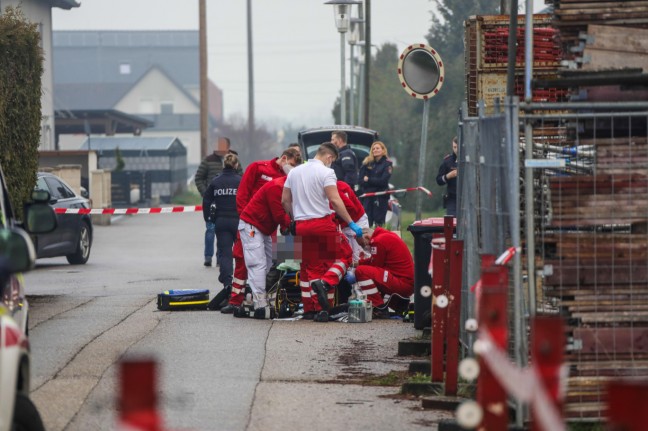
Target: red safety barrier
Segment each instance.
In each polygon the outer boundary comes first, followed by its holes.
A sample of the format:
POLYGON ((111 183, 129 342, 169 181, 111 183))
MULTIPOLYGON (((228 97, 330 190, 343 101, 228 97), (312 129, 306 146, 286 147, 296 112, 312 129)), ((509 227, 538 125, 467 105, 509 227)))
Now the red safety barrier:
POLYGON ((607 386, 608 407, 607 414, 609 427, 607 429, 611 431, 644 431, 648 425, 648 382, 642 381, 620 380, 611 380, 607 386))
MULTIPOLYGON (((557 413, 562 412, 564 396, 564 389, 562 385, 561 373, 564 360, 564 348, 566 341, 563 322, 561 318, 552 316, 537 316, 531 319, 531 363, 537 373, 540 387, 538 390, 544 392, 557 413)), ((546 416, 546 412, 542 411, 543 405, 535 401, 532 405, 532 431, 555 431, 547 427, 541 419, 546 416)))
MULTIPOLYGON (((479 333, 488 333, 492 339, 493 347, 497 349, 506 350, 508 339, 508 315, 507 311, 508 299, 508 272, 506 267, 500 266, 492 266, 482 269, 481 294, 479 308, 479 333)), ((481 424, 477 429, 492 430, 507 430, 508 423, 507 393, 485 361, 481 353, 479 357, 480 371, 477 387, 477 401, 483 410, 483 416, 481 424)))
POLYGON ((446 369, 445 395, 449 396, 456 396, 458 391, 458 375, 460 343, 460 324, 461 302, 462 267, 463 253, 463 240, 453 240, 450 242, 449 259, 449 268, 450 275, 449 279, 448 318, 447 322, 446 369))
POLYGON ((454 230, 454 218, 447 215, 444 219, 444 238, 432 238, 432 248, 430 272, 432 276, 432 320, 431 343, 431 381, 440 383, 445 381, 445 394, 451 396, 457 395, 458 378, 459 344, 461 299, 461 286, 463 251, 463 241, 452 239, 454 230))
POLYGON ((157 396, 157 362, 151 359, 138 359, 136 360, 125 360, 120 363, 120 390, 118 402, 118 410, 120 414, 118 422, 118 430, 139 431, 163 431, 162 422, 157 410, 158 401, 157 396))

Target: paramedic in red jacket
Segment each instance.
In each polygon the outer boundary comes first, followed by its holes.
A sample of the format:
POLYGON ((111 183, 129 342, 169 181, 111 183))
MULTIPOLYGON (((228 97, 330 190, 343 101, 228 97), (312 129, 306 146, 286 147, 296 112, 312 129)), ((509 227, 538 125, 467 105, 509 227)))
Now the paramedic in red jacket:
MULTIPOLYGON (((343 181, 338 180, 337 183, 338 191, 346 209, 351 217, 360 228, 369 228, 368 219, 364 207, 350 185, 343 181)), ((356 234, 350 227, 337 216, 336 219, 343 233, 349 242, 353 252, 353 263, 355 264, 360 260, 360 256, 364 255, 363 250, 356 240, 356 234)))
MULTIPOLYGON (((237 194, 236 204, 239 215, 241 214, 254 194, 265 184, 279 177, 285 176, 291 167, 299 165, 302 161, 301 156, 299 151, 293 148, 288 148, 283 152, 281 156, 269 160, 252 162, 247 168, 242 177, 237 194)), ((221 313, 230 314, 243 303, 245 292, 245 286, 248 276, 243 255, 242 245, 238 236, 233 248, 233 255, 235 262, 235 266, 232 285, 232 290, 229 305, 221 309, 221 313)))
POLYGON ((355 270, 355 275, 358 286, 371 302, 374 308, 374 315, 381 317, 388 317, 387 308, 382 295, 390 295, 389 305, 396 309, 404 309, 414 291, 414 263, 410 252, 404 241, 397 234, 379 227, 373 229, 363 229, 363 237, 359 242, 369 246, 372 257, 361 260, 355 270))
POLYGON ((301 252, 302 258, 300 276, 300 284, 304 309, 304 319, 309 317, 318 322, 328 322, 328 310, 334 296, 335 288, 345 274, 352 258, 351 248, 334 221, 329 204, 342 220, 348 224, 360 238, 363 230, 352 220, 339 195, 335 173, 330 167, 332 162, 338 157, 338 148, 329 141, 320 145, 314 158, 291 170, 284 185, 282 200, 283 207, 295 222, 296 244, 301 240, 301 252))
POLYGON ((286 176, 275 179, 261 187, 254 195, 240 215, 239 230, 248 276, 248 280, 252 293, 254 309, 254 317, 258 319, 274 319, 274 311, 267 302, 266 291, 266 276, 272 264, 273 236, 279 226, 283 232, 289 229, 290 219, 284 210, 281 203, 282 192, 286 176))

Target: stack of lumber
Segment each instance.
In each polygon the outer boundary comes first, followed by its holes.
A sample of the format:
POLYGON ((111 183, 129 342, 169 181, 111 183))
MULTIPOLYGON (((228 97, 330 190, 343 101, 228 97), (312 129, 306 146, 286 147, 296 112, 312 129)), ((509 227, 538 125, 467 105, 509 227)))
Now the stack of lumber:
POLYGON ((648 1, 602 0, 554 0, 555 7, 554 12, 556 19, 555 26, 559 29, 564 42, 577 43, 581 32, 586 30, 589 25, 603 24, 607 26, 614 26, 644 28, 648 28, 648 1))
MULTIPOLYGON (((626 127, 623 134, 605 138, 581 138, 578 144, 595 150, 594 175, 553 176, 548 182, 551 207, 549 220, 543 228, 540 241, 543 246, 545 275, 542 286, 545 297, 554 300, 567 320, 570 349, 567 356, 570 368, 565 409, 567 419, 601 419, 605 413, 607 382, 614 378, 648 379, 648 131, 639 137, 633 127, 626 127)), ((592 125, 585 125, 579 132, 585 134, 592 125)), ((605 123, 595 131, 605 132, 605 123)))

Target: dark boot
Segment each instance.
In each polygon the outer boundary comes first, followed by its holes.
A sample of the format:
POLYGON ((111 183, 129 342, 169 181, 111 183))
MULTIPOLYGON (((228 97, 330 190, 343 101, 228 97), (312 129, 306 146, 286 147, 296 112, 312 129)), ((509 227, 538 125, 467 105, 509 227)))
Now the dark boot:
POLYGON ((311 283, 311 289, 315 292, 317 296, 318 302, 322 309, 328 311, 329 307, 328 296, 328 291, 333 288, 326 282, 322 280, 316 280, 311 283))

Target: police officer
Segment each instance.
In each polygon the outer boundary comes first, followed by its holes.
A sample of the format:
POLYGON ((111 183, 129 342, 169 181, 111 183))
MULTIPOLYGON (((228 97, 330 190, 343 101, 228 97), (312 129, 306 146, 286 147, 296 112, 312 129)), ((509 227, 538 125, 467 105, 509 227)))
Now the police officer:
MULTIPOLYGON (((384 143, 380 141, 375 141, 371 147, 370 154, 365 158, 361 167, 359 176, 361 189, 362 193, 380 192, 387 191, 389 187, 389 180, 392 174, 392 163, 389 159, 387 149, 384 143)), ((370 196, 363 198, 363 204, 368 218, 369 226, 383 226, 385 223, 386 215, 388 208, 389 195, 370 196)))
POLYGON ((346 183, 354 190, 358 181, 358 162, 355 152, 347 144, 347 134, 343 131, 333 131, 331 137, 331 142, 338 148, 339 156, 331 167, 334 169, 337 179, 346 183))
POLYGON ((458 140, 456 136, 452 139, 452 154, 446 155, 439 168, 436 181, 439 186, 447 185, 447 189, 446 193, 443 197, 444 207, 446 210, 446 215, 456 216, 456 189, 458 140))
POLYGON ((233 263, 232 250, 238 227, 239 217, 236 206, 237 191, 242 177, 237 171, 239 164, 238 157, 234 154, 226 154, 223 159, 224 168, 221 174, 213 178, 203 196, 203 214, 205 221, 211 221, 215 226, 215 232, 217 240, 217 258, 220 270, 218 281, 227 289, 231 289, 233 273, 233 263))

